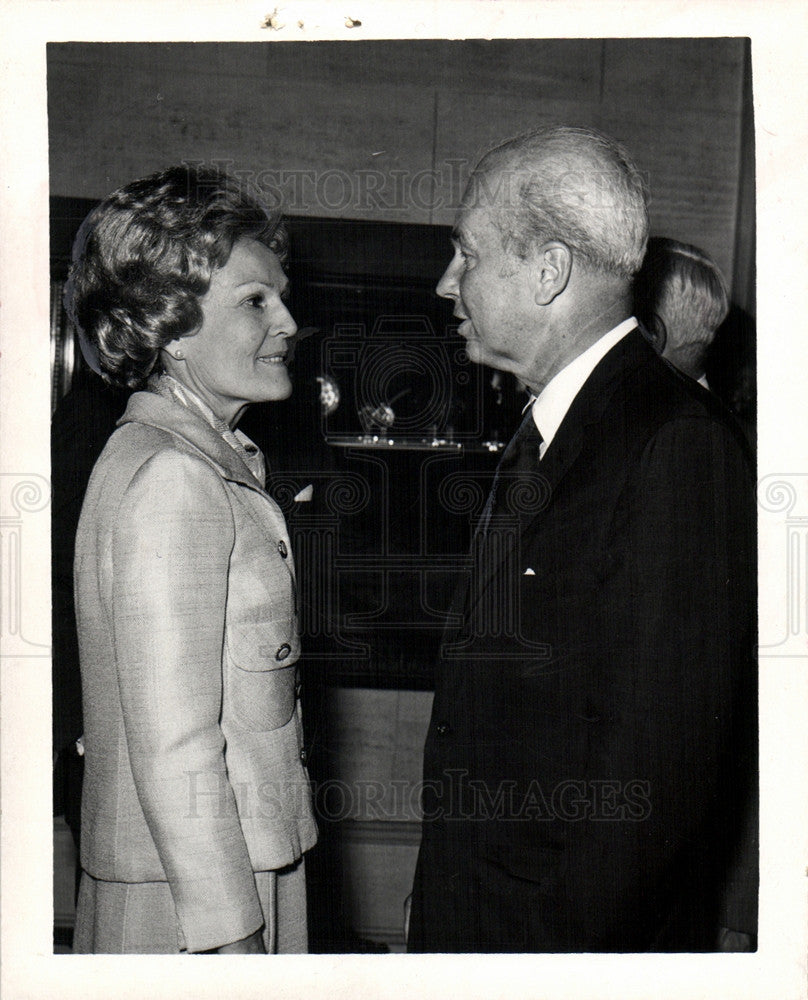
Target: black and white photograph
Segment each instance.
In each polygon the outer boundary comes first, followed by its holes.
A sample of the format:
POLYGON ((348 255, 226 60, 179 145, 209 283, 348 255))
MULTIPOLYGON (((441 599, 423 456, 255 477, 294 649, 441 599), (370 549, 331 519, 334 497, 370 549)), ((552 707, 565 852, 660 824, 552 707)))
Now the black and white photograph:
POLYGON ((30 4, 58 22, 47 26, 10 5, 21 53, 3 52, 31 80, 4 78, 4 120, 31 123, 3 164, 3 582, 4 800, 3 950, 9 996, 351 995, 804 997, 806 831, 804 814, 806 610, 803 349, 790 341, 805 258, 804 201, 794 175, 807 136, 787 104, 806 93, 805 70, 777 85, 807 28, 797 4, 781 4, 794 38, 774 41, 751 4, 724 19, 677 4, 558 4, 549 28, 537 3, 381 4, 203 5, 198 11, 135 3, 118 26, 91 21, 88 10, 119 17, 110 3, 30 4), (649 12, 648 26, 620 22, 632 9, 649 12))

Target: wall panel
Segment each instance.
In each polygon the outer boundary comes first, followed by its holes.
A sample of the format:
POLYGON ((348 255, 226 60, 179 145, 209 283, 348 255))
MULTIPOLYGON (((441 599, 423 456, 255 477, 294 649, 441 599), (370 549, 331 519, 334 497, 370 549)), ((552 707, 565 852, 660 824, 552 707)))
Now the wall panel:
POLYGON ((601 118, 602 128, 625 144, 633 153, 649 184, 651 228, 654 235, 671 237, 701 246, 713 256, 729 280, 733 272, 735 244, 734 235, 739 177, 740 121, 737 116, 707 111, 668 110, 665 115, 665 129, 659 128, 658 109, 643 107, 605 111, 601 118))
POLYGON ((291 214, 451 224, 464 178, 480 153, 499 139, 537 124, 561 120, 599 126, 623 139, 651 179, 653 231, 704 245, 732 275, 740 172, 744 39, 612 39, 226 44, 72 44, 50 46, 51 193, 98 198, 118 184, 181 158, 223 159, 263 177, 268 187, 281 193, 291 214), (298 173, 279 184, 278 170, 298 173))
POLYGON ((409 199, 404 210, 392 198, 373 198, 367 172, 384 175, 394 170, 410 177, 431 168, 433 139, 433 91, 415 84, 407 86, 378 85, 370 93, 360 82, 333 86, 324 81, 277 79, 268 68, 255 66, 256 55, 265 56, 270 47, 254 46, 244 73, 234 72, 235 66, 207 59, 209 46, 184 46, 176 63, 139 46, 126 48, 125 59, 108 59, 107 65, 85 65, 58 52, 53 57, 49 87, 52 194, 98 198, 127 180, 184 159, 223 160, 254 174, 268 191, 281 190, 290 211, 296 214, 428 222, 428 209, 409 199))
POLYGON ((523 97, 479 95, 470 100, 467 95, 449 91, 438 95, 436 123, 435 163, 441 183, 431 220, 433 224, 452 224, 465 181, 481 155, 501 140, 531 127, 562 122, 597 126, 599 105, 593 101, 585 103, 557 97, 523 97), (462 184, 456 180, 458 174, 462 175, 462 184))
MULTIPOLYGON (((723 38, 670 39, 607 39, 604 43, 604 67, 602 100, 605 106, 629 108, 652 107, 686 110, 714 110, 737 116, 740 107, 744 50, 744 40, 723 38)), ((663 118, 658 123, 661 131, 665 130, 665 122, 663 118)))

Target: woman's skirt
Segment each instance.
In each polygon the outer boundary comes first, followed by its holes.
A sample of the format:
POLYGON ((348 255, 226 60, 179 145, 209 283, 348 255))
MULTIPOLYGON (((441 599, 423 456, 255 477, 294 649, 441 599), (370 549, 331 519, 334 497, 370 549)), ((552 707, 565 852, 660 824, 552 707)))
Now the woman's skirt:
MULTIPOLYGON (((124 883, 97 880, 83 871, 80 885, 73 948, 74 954, 167 954, 185 952, 185 947, 168 882, 124 883)), ((263 935, 266 951, 271 954, 308 952, 304 860, 277 871, 255 873, 256 886, 264 918, 263 935)))

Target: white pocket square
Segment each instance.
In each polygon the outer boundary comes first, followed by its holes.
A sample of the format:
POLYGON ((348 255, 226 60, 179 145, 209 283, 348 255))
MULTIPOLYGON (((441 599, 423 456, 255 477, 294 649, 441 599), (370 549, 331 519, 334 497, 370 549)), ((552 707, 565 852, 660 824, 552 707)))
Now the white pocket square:
POLYGON ((536 576, 535 572, 532 568, 528 567, 524 572, 523 575, 528 576, 536 576))
POLYGON ((313 485, 310 484, 306 486, 293 498, 294 502, 304 502, 311 501, 313 496, 313 485))

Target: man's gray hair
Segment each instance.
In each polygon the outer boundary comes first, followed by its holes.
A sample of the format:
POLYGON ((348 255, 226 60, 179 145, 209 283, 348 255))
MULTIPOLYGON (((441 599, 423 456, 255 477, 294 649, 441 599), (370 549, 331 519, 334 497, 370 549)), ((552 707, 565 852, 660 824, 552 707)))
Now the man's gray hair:
POLYGON ((667 238, 655 237, 650 240, 646 258, 635 287, 635 299, 639 316, 647 322, 656 314, 664 321, 670 348, 700 347, 705 349, 713 340, 717 329, 727 316, 729 309, 729 297, 726 282, 718 266, 707 253, 698 247, 667 238))
POLYGON ((630 279, 642 265, 648 236, 647 190, 640 172, 620 144, 592 128, 556 125, 540 127, 505 141, 486 154, 475 169, 469 189, 478 198, 489 198, 491 204, 498 207, 498 222, 507 249, 524 259, 532 248, 551 240, 559 240, 594 269, 630 279))

